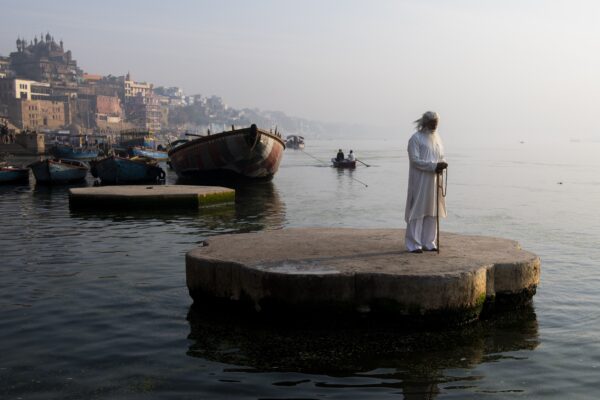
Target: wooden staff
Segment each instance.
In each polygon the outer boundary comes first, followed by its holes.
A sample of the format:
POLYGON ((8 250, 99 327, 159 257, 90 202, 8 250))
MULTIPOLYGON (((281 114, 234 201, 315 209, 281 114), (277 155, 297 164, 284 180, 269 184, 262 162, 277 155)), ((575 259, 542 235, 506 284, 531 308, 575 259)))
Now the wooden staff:
POLYGON ((439 203, 440 195, 444 198, 446 197, 447 187, 447 180, 448 176, 447 167, 443 170, 437 173, 436 182, 436 239, 436 245, 437 253, 440 253, 440 230, 439 207, 439 203), (445 169, 446 172, 446 179, 444 180, 443 174, 445 169))
POLYGON ((436 178, 436 248, 438 255, 440 252, 440 230, 439 207, 440 184, 443 172, 438 172, 436 178))

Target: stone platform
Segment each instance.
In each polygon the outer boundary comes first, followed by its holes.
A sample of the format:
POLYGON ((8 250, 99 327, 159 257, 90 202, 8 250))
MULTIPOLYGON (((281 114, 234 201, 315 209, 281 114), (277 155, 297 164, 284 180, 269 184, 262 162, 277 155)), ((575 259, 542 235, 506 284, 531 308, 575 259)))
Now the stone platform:
POLYGON ((77 188, 69 189, 69 201, 71 206, 77 208, 92 208, 96 209, 109 208, 187 208, 197 208, 201 206, 231 202, 235 201, 235 191, 228 188, 213 186, 173 185, 120 185, 115 186, 108 186, 77 188))
POLYGON ((404 317, 446 319, 450 322, 464 322, 478 318, 485 306, 492 306, 500 301, 511 306, 529 302, 534 294, 540 278, 540 260, 536 255, 521 249, 517 242, 498 238, 441 233, 441 253, 431 252, 412 254, 406 251, 404 245, 404 230, 309 228, 298 228, 257 233, 224 235, 208 239, 203 246, 187 253, 186 260, 187 287, 196 305, 232 305, 243 309, 282 315, 301 313, 328 315, 334 318, 348 313, 404 317))

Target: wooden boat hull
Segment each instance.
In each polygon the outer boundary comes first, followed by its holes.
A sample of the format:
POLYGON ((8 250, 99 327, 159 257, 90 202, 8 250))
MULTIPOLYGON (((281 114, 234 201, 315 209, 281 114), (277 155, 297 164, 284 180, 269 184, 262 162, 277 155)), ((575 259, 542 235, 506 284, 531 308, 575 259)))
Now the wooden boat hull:
POLYGON ((32 170, 37 182, 44 184, 60 184, 77 182, 85 180, 89 167, 82 162, 75 160, 53 159, 40 160, 29 165, 32 170))
POLYGON ((248 128, 229 131, 199 138, 180 145, 170 150, 169 155, 171 166, 180 178, 220 178, 226 179, 237 178, 270 180, 278 170, 285 147, 283 140, 278 136, 257 128, 255 124, 248 128))
POLYGON ((139 147, 133 147, 130 151, 133 156, 137 156, 150 157, 159 160, 164 160, 168 159, 168 155, 167 152, 150 149, 139 147))
POLYGON ((63 159, 89 159, 96 158, 99 153, 99 149, 76 149, 70 146, 60 145, 55 145, 50 149, 50 153, 56 158, 63 159))
POLYGON ((139 161, 115 156, 112 156, 93 162, 93 175, 101 180, 102 184, 120 184, 148 182, 155 182, 160 179, 164 179, 164 172, 156 163, 152 164, 140 160, 139 161))
POLYGON ((344 161, 338 161, 334 158, 331 159, 333 166, 333 167, 338 168, 343 168, 341 169, 347 168, 349 169, 356 168, 356 161, 342 160, 344 161))
POLYGON ((29 169, 23 168, 19 168, 12 166, 5 166, 0 168, 0 184, 23 183, 28 182, 29 178, 29 169))

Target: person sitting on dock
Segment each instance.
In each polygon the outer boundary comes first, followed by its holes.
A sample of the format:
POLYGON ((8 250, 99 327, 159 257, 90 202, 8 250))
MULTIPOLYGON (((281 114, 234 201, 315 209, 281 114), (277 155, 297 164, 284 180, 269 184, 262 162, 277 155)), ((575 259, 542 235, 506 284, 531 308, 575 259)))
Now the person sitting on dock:
POLYGON ((408 143, 409 164, 409 181, 405 213, 406 229, 405 244, 408 250, 413 253, 421 253, 425 251, 437 251, 436 244, 437 231, 436 216, 436 201, 438 201, 439 209, 439 217, 446 217, 445 200, 443 196, 438 197, 436 192, 438 176, 448 165, 445 160, 443 146, 441 139, 437 132, 439 117, 437 113, 429 111, 416 121, 417 127, 417 132, 413 134, 408 143))
POLYGON ((349 155, 348 153, 347 160, 350 161, 355 161, 355 157, 353 151, 354 150, 350 150, 349 155))
POLYGON ((345 157, 343 152, 342 149, 339 149, 335 160, 339 162, 344 161, 345 157))

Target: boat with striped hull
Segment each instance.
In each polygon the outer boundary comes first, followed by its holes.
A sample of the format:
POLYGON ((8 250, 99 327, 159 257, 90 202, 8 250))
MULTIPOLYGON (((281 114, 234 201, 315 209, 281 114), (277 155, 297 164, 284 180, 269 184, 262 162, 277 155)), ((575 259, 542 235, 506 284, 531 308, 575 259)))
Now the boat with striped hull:
POLYGON ((171 166, 179 178, 218 179, 244 178, 270 180, 277 171, 285 148, 285 143, 278 135, 259 129, 254 124, 248 128, 236 129, 198 138, 173 148, 169 152, 171 166))

